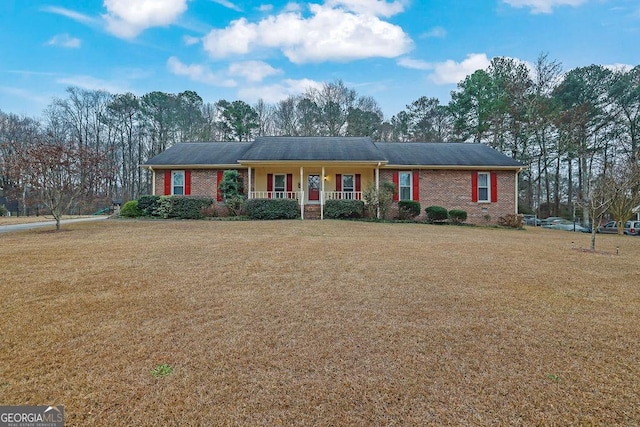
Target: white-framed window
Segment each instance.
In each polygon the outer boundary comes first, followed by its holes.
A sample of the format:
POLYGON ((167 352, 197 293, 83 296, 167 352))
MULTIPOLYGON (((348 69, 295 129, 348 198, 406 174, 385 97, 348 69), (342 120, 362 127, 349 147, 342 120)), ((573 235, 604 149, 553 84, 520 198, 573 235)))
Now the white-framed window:
POLYGON ((273 184, 274 198, 285 198, 286 186, 286 174, 274 174, 273 179, 274 180, 273 184))
POLYGON ((171 176, 172 181, 171 186, 171 195, 184 195, 185 189, 185 172, 181 170, 173 170, 171 176))
POLYGON ((399 200, 412 200, 412 172, 399 172, 398 177, 399 185, 398 192, 399 200))
POLYGON ((355 175, 351 174, 342 174, 342 190, 345 199, 353 199, 355 188, 355 175))
POLYGON ((491 198, 490 191, 490 173, 478 172, 478 202, 490 202, 491 198))

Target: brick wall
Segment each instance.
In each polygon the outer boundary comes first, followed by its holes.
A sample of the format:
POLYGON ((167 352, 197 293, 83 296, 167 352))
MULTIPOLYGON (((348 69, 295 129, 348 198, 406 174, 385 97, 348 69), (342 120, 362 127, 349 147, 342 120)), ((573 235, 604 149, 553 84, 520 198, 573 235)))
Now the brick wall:
MULTIPOLYGON (((421 216, 424 216, 424 209, 429 206, 437 205, 444 207, 449 210, 454 209, 464 209, 468 214, 467 222, 473 224, 496 224, 500 216, 516 213, 515 187, 515 171, 497 171, 498 189, 498 201, 494 203, 488 203, 472 202, 472 196, 471 179, 472 171, 464 170, 416 170, 412 172, 420 174, 420 194, 421 216)), ((394 170, 380 170, 380 180, 392 182, 394 170)), ((393 204, 391 215, 397 215, 397 203, 393 204)))
MULTIPOLYGON (((191 169, 191 196, 204 196, 216 198, 217 194, 217 189, 218 183, 217 181, 218 169, 191 169)), ((164 195, 164 170, 155 170, 155 195, 164 195)), ((239 171, 243 177, 245 192, 247 188, 248 173, 247 170, 239 170, 239 171)))

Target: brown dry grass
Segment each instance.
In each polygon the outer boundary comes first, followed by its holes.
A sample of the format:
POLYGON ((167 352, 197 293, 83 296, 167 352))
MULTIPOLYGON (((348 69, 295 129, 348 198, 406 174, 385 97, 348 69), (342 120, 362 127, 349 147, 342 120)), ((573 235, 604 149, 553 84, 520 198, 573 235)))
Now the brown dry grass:
MULTIPOLYGON (((21 224, 33 223, 38 222, 52 222, 56 220, 50 215, 44 215, 42 216, 19 216, 21 217, 13 216, 0 216, 0 226, 8 225, 21 224)), ((82 218, 90 217, 92 216, 72 215, 66 215, 61 219, 64 220, 82 218)))
POLYGON ((518 231, 462 227, 321 221, 233 222, 110 221, 67 225, 65 233, 23 232, 0 236, 1 295, 0 400, 2 404, 64 404, 69 425, 640 425, 640 270, 640 237, 598 236, 599 254, 571 249, 588 247, 589 235, 547 230, 518 231), (154 379, 150 371, 164 362, 174 367, 172 375, 154 379))

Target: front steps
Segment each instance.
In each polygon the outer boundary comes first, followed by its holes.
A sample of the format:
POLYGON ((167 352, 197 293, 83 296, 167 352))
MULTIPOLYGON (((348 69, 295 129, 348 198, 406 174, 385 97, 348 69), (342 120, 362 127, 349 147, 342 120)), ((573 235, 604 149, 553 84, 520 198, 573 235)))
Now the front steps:
POLYGON ((312 220, 317 220, 321 219, 321 206, 318 204, 312 204, 310 205, 305 205, 304 208, 304 219, 307 220, 307 219, 312 220))

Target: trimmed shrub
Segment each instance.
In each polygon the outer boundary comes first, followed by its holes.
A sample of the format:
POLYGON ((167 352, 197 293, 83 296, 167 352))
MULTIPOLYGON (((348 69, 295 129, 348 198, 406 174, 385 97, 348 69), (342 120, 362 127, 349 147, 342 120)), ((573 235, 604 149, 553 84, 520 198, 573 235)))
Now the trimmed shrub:
POLYGON ((466 211, 458 209, 453 209, 448 212, 448 217, 451 222, 458 224, 463 223, 467 220, 467 216, 468 216, 466 211))
POLYGON ((519 229, 523 227, 523 215, 509 214, 498 218, 498 223, 500 226, 519 229))
POLYGON ((174 196, 160 196, 156 207, 153 212, 153 216, 168 219, 168 218, 183 219, 203 219, 202 209, 209 207, 213 204, 213 199, 208 197, 174 196))
POLYGON ((432 223, 437 222, 442 222, 448 220, 448 211, 444 207, 438 206, 430 206, 425 209, 426 216, 428 222, 432 223))
POLYGON ((406 220, 413 219, 419 215, 420 215, 421 207, 418 201, 403 200, 398 202, 399 214, 399 218, 402 220, 406 220))
POLYGON ((0 205, 0 216, 6 216, 8 212, 7 207, 6 209, 5 205, 0 205))
POLYGON ((287 219, 292 219, 299 218, 300 214, 298 201, 294 199, 250 199, 245 204, 245 211, 246 215, 253 219, 264 220, 287 219))
POLYGON ((137 200, 130 200, 125 203, 120 210, 120 216, 124 217, 133 218, 139 217, 143 215, 143 212, 139 209, 137 200))
POLYGON ((156 212, 160 206, 160 196, 152 195, 144 195, 138 198, 138 208, 142 213, 142 215, 147 216, 157 216, 156 212))
POLYGON ((327 200, 324 207, 324 217, 331 219, 346 218, 360 218, 363 216, 364 208, 364 202, 360 200, 327 200))

